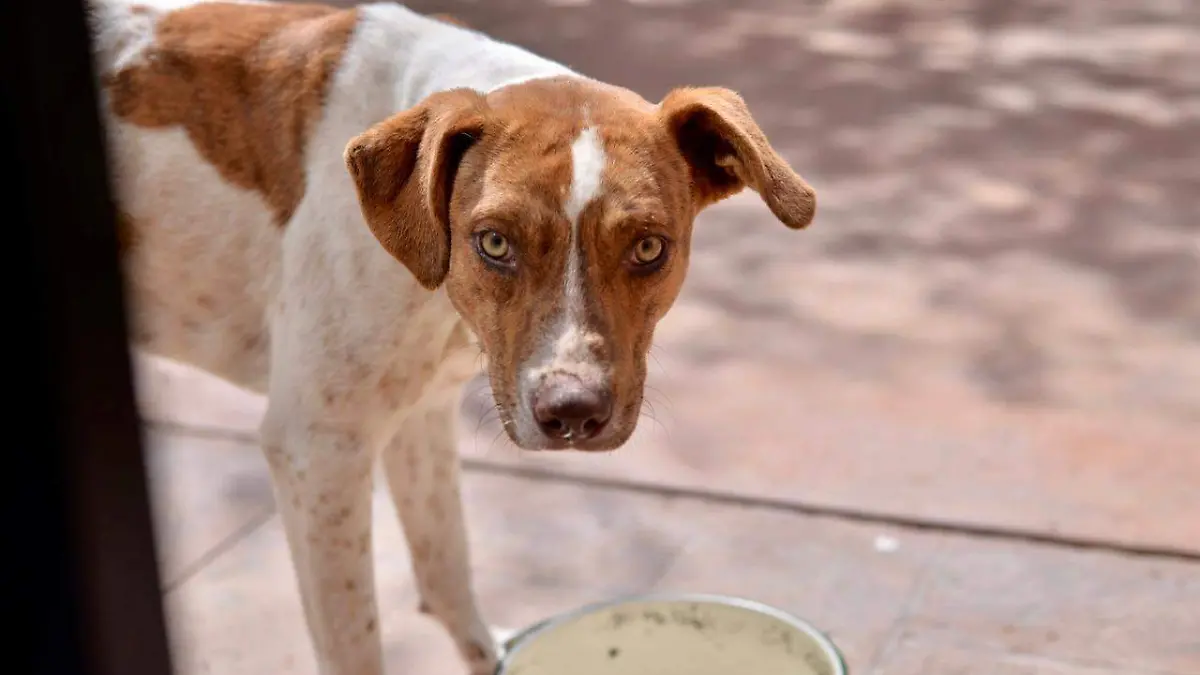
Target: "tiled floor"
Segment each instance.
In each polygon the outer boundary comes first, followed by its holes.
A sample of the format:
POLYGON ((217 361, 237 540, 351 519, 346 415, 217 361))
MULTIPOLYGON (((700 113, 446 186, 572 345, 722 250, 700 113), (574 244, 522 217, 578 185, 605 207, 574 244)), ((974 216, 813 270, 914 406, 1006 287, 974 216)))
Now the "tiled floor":
MULTIPOLYGON (((478 588, 487 618, 499 627, 516 628, 586 602, 655 589, 728 593, 764 600, 805 617, 828 631, 842 647, 856 675, 1200 675, 1200 563, 950 533, 836 518, 624 487, 583 485, 569 476, 515 476, 502 465, 469 469, 464 477, 478 588)), ((152 478, 174 652, 179 672, 227 675, 315 672, 280 524, 274 510, 264 464, 244 423, 261 402, 172 365, 151 364, 142 377, 146 416, 171 422, 149 424, 152 478), (237 405, 243 418, 228 416, 237 405)), ((377 494, 377 567, 389 672, 455 675, 462 671, 440 629, 417 614, 406 549, 385 494, 377 494)), ((481 454, 467 438, 463 452, 481 454)))

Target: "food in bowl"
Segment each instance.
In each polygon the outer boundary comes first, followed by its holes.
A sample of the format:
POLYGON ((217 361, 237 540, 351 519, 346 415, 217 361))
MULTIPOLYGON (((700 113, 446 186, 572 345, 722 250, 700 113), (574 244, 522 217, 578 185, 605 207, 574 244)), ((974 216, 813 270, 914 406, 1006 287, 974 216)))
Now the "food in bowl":
POLYGON ((779 610, 754 602, 731 597, 690 595, 686 596, 636 598, 590 606, 539 624, 512 639, 497 675, 849 675, 836 647, 814 627, 779 610))

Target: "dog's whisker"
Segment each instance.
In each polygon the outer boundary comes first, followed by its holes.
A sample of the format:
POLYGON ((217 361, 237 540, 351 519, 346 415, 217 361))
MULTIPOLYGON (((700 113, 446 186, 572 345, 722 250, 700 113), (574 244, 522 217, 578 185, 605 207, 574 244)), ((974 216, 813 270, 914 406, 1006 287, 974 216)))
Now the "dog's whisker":
POLYGON ((656 398, 664 405, 668 413, 673 413, 674 409, 674 404, 669 395, 664 391, 654 386, 648 384, 644 386, 647 396, 651 394, 656 398))
POLYGON ((669 411, 674 411, 674 402, 670 394, 660 387, 650 383, 646 383, 643 387, 643 399, 652 400, 657 406, 662 407, 669 411))
POLYGON ((487 379, 477 380, 476 385, 471 388, 471 396, 477 396, 486 393, 490 395, 492 391, 491 383, 487 379))
POLYGON ((479 432, 483 429, 484 425, 489 421, 489 417, 493 411, 488 410, 478 417, 477 424, 473 431, 473 436, 478 436, 479 432))
POLYGON ((662 422, 659 418, 656 410, 652 402, 648 398, 643 398, 639 411, 639 417, 644 417, 651 420, 655 427, 662 430, 669 442, 671 439, 671 434, 670 427, 662 422))
POLYGON ((502 423, 501 427, 493 437, 485 454, 490 456, 495 449, 497 441, 505 440, 509 440, 502 423))
MULTIPOLYGON (((505 428, 510 426, 510 422, 504 418, 503 411, 499 404, 494 403, 491 407, 480 416, 473 433, 474 443, 473 449, 478 452, 478 440, 481 432, 485 426, 489 426, 498 421, 500 422, 498 435, 505 435, 505 428)), ((489 442, 485 455, 490 454, 496 442, 496 437, 489 442)))
POLYGON ((647 352, 647 354, 653 361, 657 366, 660 371, 664 374, 666 373, 666 368, 662 364, 662 363, 654 352, 654 347, 652 346, 647 352))

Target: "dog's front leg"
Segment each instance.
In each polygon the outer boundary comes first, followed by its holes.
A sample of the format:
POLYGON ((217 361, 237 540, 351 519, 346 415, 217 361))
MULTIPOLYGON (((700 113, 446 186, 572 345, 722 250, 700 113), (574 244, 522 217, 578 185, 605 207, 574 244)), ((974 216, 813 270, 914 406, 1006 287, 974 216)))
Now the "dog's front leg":
POLYGON ((382 653, 375 596, 371 540, 371 472, 374 455, 359 433, 345 429, 330 429, 270 410, 263 428, 264 449, 271 468, 277 502, 290 547, 306 616, 321 675, 382 675, 382 653), (287 422, 273 423, 282 417, 287 422))
POLYGON ((450 634, 473 675, 492 675, 496 666, 496 653, 493 640, 479 614, 472 586, 467 536, 460 498, 459 467, 454 428, 456 405, 440 403, 411 413, 384 454, 384 464, 391 492, 408 541, 423 611, 439 620, 450 634))

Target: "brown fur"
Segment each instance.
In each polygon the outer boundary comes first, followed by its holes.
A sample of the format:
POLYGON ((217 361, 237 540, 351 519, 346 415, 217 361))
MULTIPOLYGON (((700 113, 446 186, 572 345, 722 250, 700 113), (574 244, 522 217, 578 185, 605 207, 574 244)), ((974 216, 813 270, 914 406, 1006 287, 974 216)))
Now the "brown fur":
POLYGON ((356 24, 358 12, 315 5, 293 4, 263 5, 214 2, 196 5, 164 13, 158 20, 155 43, 138 63, 112 74, 106 83, 114 113, 125 122, 147 127, 183 127, 196 148, 230 183, 261 193, 281 225, 288 221, 305 192, 305 148, 308 136, 321 111, 327 87, 356 24))
POLYGON ((471 28, 470 25, 461 19, 453 15, 442 13, 434 14, 429 16, 442 22, 465 28, 471 28))
POLYGON ((468 90, 453 90, 432 95, 420 104, 381 123, 358 137, 346 150, 347 166, 355 181, 366 222, 385 249, 406 265, 422 285, 431 289, 439 286, 448 269, 450 248, 447 206, 454 169, 457 165, 455 142, 463 135, 480 134, 482 122, 482 95, 468 90))
POLYGON ((571 144, 586 125, 598 129, 607 157, 602 193, 579 217, 584 254, 587 322, 595 360, 606 368, 614 399, 623 406, 613 414, 619 431, 594 449, 606 449, 625 441, 636 422, 645 374, 645 357, 655 325, 674 302, 685 276, 693 219, 701 209, 748 186, 758 191, 772 210, 788 227, 803 227, 812 220, 815 204, 812 190, 770 146, 738 95, 723 89, 677 89, 657 108, 627 90, 574 78, 553 78, 505 88, 486 95, 465 91, 441 93, 363 133, 347 146, 347 161, 358 187, 364 215, 381 243, 429 289, 446 282, 450 298, 477 335, 488 358, 493 391, 503 412, 515 409, 518 373, 540 347, 540 338, 560 311, 568 252, 564 203, 571 180, 571 144), (501 231, 520 254, 520 272, 508 274, 491 269, 474 250, 472 237, 483 228, 501 231), (663 269, 648 275, 632 274, 625 265, 636 241, 650 234, 666 238, 671 255, 663 269), (509 310, 518 301, 523 311, 509 310))
POLYGON ((743 100, 734 91, 718 88, 683 88, 672 91, 662 102, 662 112, 691 168, 691 178, 697 202, 701 208, 749 187, 759 193, 777 218, 790 228, 807 227, 815 215, 816 203, 814 191, 792 171, 786 162, 774 150, 751 116, 743 100))
POLYGON ((115 216, 116 231, 118 246, 118 251, 123 254, 128 253, 138 245, 139 231, 131 216, 122 210, 118 210, 115 216))

